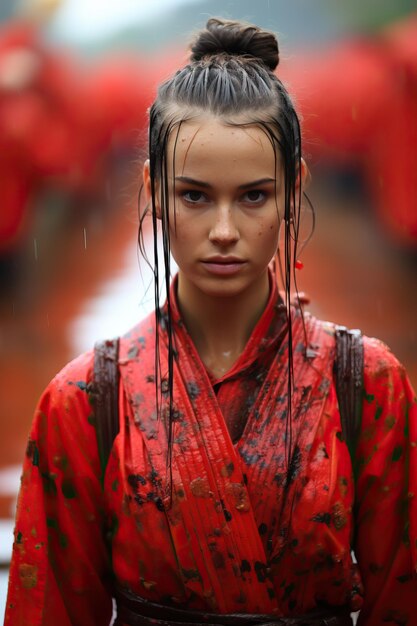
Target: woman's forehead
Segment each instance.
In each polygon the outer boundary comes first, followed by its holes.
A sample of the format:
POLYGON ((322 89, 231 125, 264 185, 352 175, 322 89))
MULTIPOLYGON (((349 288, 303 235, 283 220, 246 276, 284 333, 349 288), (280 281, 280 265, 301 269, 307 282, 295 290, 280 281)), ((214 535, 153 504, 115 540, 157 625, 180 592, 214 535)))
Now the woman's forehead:
POLYGON ((201 169, 205 166, 221 163, 226 167, 235 164, 246 165, 260 169, 268 169, 274 171, 280 158, 279 151, 269 135, 266 129, 255 123, 244 124, 215 117, 200 116, 183 122, 172 130, 168 144, 168 159, 175 164, 175 169, 194 168, 201 169))

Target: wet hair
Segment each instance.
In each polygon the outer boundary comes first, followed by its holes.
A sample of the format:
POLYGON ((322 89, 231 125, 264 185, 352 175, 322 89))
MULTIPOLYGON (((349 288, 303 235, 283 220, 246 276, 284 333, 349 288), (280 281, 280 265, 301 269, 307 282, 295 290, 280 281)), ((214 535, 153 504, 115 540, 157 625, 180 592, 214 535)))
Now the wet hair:
MULTIPOLYGON (((156 206, 157 192, 161 210, 163 257, 167 301, 163 308, 160 304, 160 281, 157 236, 157 215, 153 207, 152 211, 154 246, 154 276, 156 329, 163 323, 169 337, 168 358, 168 373, 160 372, 158 331, 156 339, 156 362, 157 410, 161 405, 160 381, 168 377, 170 404, 168 424, 169 460, 172 447, 172 427, 174 340, 169 290, 170 276, 169 207, 168 171, 171 165, 168 161, 168 141, 173 137, 175 158, 175 145, 182 123, 199 116, 215 116, 226 124, 258 126, 268 137, 274 150, 276 164, 280 155, 285 182, 285 197, 283 217, 283 255, 278 254, 276 260, 277 276, 285 293, 289 346, 289 365, 288 410, 286 440, 287 473, 290 469, 292 449, 291 434, 291 401, 293 382, 292 333, 290 308, 291 292, 296 285, 294 269, 299 252, 299 236, 301 201, 301 185, 296 186, 301 167, 301 136, 299 119, 289 93, 274 72, 279 63, 279 47, 275 34, 253 25, 213 18, 208 20, 205 29, 197 34, 192 42, 189 63, 160 85, 156 98, 149 111, 149 151, 152 207, 156 206)), ((144 250, 143 242, 142 219, 139 240, 140 250, 144 250)))

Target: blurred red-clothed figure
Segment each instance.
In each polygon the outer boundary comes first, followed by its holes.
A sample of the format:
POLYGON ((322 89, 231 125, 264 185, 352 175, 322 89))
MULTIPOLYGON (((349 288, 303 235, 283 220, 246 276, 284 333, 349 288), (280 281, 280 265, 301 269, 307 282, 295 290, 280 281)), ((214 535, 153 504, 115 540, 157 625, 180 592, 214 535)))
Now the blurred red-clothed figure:
POLYGON ((387 29, 373 39, 358 39, 346 42, 323 53, 310 56, 308 62, 288 64, 286 77, 297 96, 301 110, 306 111, 304 118, 304 132, 308 151, 320 157, 327 156, 343 165, 353 161, 359 164, 371 192, 379 219, 394 238, 406 245, 417 245, 417 154, 416 150, 417 140, 417 13, 409 18, 387 29))
POLYGON ((29 231, 34 217, 32 203, 43 190, 50 188, 59 189, 63 194, 74 198, 74 206, 83 197, 88 199, 101 193, 119 155, 130 154, 140 141, 140 129, 144 122, 146 108, 151 95, 147 86, 151 78, 138 60, 130 57, 109 60, 93 65, 87 70, 66 54, 49 49, 42 41, 36 24, 26 21, 14 21, 0 29, 0 183, 3 199, 0 220, 0 250, 10 249, 29 231))

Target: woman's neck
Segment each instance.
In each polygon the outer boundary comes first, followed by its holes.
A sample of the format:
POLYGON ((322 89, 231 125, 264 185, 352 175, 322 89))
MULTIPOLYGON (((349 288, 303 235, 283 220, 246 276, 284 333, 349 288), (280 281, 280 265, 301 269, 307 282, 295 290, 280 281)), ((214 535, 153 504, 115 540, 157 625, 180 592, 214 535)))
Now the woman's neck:
POLYGON ((256 324, 262 315, 269 298, 269 278, 267 273, 248 289, 232 297, 218 297, 205 294, 180 273, 178 279, 178 287, 177 298, 182 318, 201 358, 207 369, 217 378, 223 376, 232 366, 242 352, 256 324))

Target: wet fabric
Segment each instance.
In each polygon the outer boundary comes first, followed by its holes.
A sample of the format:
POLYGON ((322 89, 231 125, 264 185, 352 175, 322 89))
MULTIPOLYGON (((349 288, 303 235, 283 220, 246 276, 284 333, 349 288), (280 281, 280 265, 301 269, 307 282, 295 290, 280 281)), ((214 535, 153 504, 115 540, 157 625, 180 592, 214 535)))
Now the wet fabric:
POLYGON ((335 608, 314 611, 305 615, 289 616, 279 616, 243 613, 213 613, 169 606, 152 602, 134 594, 125 589, 115 587, 115 594, 117 617, 113 625, 124 624, 131 626, 182 626, 233 626, 353 626, 352 618, 348 608, 344 607, 336 612, 335 608))
MULTIPOLYGON (((309 351, 306 359, 304 328, 299 310, 292 309, 294 365, 291 442, 286 428, 288 405, 288 335, 282 305, 274 287, 267 306, 241 356, 227 375, 212 382, 174 305, 175 335, 173 489, 167 488, 167 436, 163 423, 157 420, 155 401, 155 329, 152 315, 120 340, 120 431, 114 443, 102 488, 91 391, 93 355, 88 352, 66 366, 48 386, 37 408, 26 455, 19 502, 5 624, 90 626, 110 623, 112 571, 119 585, 150 601, 176 607, 220 613, 302 614, 324 606, 361 608, 359 624, 417 624, 416 594, 417 532, 417 414, 415 398, 403 368, 382 342, 365 337, 365 386, 362 427, 354 466, 342 437, 333 372, 335 350, 334 327, 305 313, 305 327, 309 351), (243 413, 241 432, 232 439, 227 423, 239 411, 243 413), (286 467, 285 440, 293 450, 289 472, 286 467), (359 571, 352 562, 350 543, 354 542, 359 571)), ((162 372, 167 371, 165 330, 160 328, 160 353, 162 372)), ((167 414, 168 386, 163 378, 161 388, 162 414, 167 414)))

